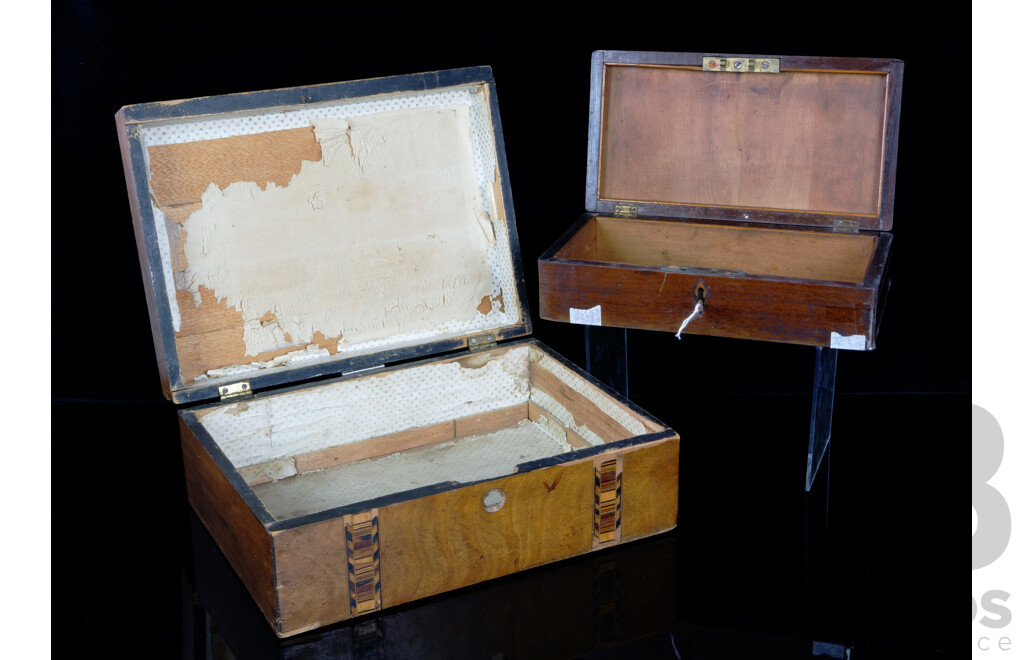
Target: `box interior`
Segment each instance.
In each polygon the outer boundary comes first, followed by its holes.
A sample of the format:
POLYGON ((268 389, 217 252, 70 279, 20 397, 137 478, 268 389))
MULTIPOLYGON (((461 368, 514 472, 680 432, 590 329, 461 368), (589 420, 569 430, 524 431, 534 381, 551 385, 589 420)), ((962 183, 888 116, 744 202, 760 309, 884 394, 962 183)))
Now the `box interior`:
POLYGON ((591 219, 556 255, 562 259, 642 265, 660 268, 665 266, 739 271, 747 274, 854 283, 863 283, 875 249, 876 237, 866 234, 844 234, 775 228, 618 218, 598 216, 591 219))
POLYGON ((343 381, 209 408, 197 413, 198 419, 275 519, 282 520, 440 483, 466 483, 514 474, 523 463, 662 430, 666 428, 612 398, 534 344, 522 344, 343 381))
POLYGON ((777 74, 745 74, 705 72, 700 67, 606 64, 604 68, 598 187, 599 200, 776 210, 875 217, 880 213, 883 153, 886 137, 887 75, 883 72, 828 70, 783 70, 777 74))
POLYGON ((262 371, 304 366, 515 326, 522 323, 513 258, 487 85, 474 84, 419 92, 387 94, 338 102, 143 124, 140 131, 148 172, 149 200, 157 236, 181 376, 185 388, 250 377, 262 371))

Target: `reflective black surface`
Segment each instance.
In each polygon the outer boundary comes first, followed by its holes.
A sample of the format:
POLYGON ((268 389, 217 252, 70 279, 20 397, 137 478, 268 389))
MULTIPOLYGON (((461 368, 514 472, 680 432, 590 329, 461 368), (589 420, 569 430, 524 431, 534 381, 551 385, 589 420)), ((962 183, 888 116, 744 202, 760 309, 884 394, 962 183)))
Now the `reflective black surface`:
POLYGON ((173 413, 162 404, 60 404, 55 407, 55 430, 69 438, 82 427, 107 426, 107 450, 103 453, 118 469, 106 475, 94 473, 96 448, 81 442, 54 464, 69 498, 56 514, 54 638, 56 652, 114 657, 205 657, 225 644, 240 658, 313 657, 662 657, 667 658, 810 657, 814 643, 853 647, 852 657, 941 657, 961 651, 950 616, 957 602, 948 569, 952 533, 950 476, 959 461, 948 448, 967 396, 838 396, 832 447, 821 470, 830 485, 827 520, 823 479, 807 497, 803 490, 809 396, 729 399, 640 400, 682 433, 679 526, 673 532, 454 592, 287 640, 277 640, 188 507, 184 493, 173 413), (137 469, 126 469, 119 452, 139 458, 137 469), (121 426, 110 430, 111 415, 119 417, 121 426))
MULTIPOLYGON (((950 571, 957 550, 951 520, 953 486, 964 472, 970 381, 969 340, 956 316, 970 295, 966 168, 969 67, 966 7, 938 1, 923 11, 911 6, 843 6, 840 21, 831 7, 755 4, 736 9, 696 3, 474 3, 464 6, 429 3, 331 3, 317 6, 210 3, 106 3, 72 0, 53 4, 53 191, 52 630, 55 657, 194 658, 219 649, 214 640, 235 641, 237 657, 315 657, 320 642, 369 654, 382 648, 393 656, 421 658, 432 648, 479 657, 811 657, 814 641, 853 648, 852 658, 964 657, 967 651, 950 618, 965 601, 950 571), (486 64, 494 69, 531 310, 538 310, 536 260, 584 210, 590 53, 599 49, 896 57, 906 61, 895 201, 893 283, 875 352, 843 352, 839 359, 830 455, 827 528, 821 476, 809 499, 803 492, 813 376, 813 348, 633 331, 629 334, 629 398, 681 432, 680 509, 678 530, 635 547, 623 546, 431 599, 299 639, 277 642, 243 617, 244 597, 224 607, 243 621, 217 615, 214 602, 195 606, 194 591, 203 592, 203 564, 195 561, 174 409, 161 394, 113 119, 121 105, 486 64)), ((579 365, 585 363, 583 328, 535 319, 534 335, 579 365)), ((32 542, 33 530, 8 530, 9 542, 32 542)))

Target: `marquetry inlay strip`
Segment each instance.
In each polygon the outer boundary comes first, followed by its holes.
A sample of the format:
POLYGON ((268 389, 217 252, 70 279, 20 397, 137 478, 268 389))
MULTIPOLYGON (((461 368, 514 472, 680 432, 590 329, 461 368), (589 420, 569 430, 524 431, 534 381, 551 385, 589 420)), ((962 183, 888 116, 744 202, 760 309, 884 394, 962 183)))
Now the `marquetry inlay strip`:
POLYGON ((345 522, 349 580, 350 605, 352 616, 381 609, 381 587, 380 558, 377 508, 369 511, 345 517, 345 522))
POLYGON ((594 546, 621 540, 621 500, 622 460, 621 456, 614 458, 603 456, 595 458, 595 479, 594 484, 595 490, 594 513, 594 546))

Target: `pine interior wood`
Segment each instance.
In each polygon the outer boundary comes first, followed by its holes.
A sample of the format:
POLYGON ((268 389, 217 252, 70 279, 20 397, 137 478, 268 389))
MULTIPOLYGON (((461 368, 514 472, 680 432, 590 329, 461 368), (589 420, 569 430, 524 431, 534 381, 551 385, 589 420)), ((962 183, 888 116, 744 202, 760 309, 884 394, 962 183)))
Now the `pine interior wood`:
POLYGON ((843 234, 785 229, 599 217, 595 217, 556 255, 562 259, 632 264, 659 267, 668 265, 740 271, 750 274, 853 283, 863 283, 875 249, 876 237, 866 234, 843 234))
POLYGON ((878 215, 881 201, 881 171, 885 139, 886 75, 832 71, 784 71, 778 74, 733 74, 706 72, 693 68, 665 66, 632 66, 608 64, 605 68, 598 199, 829 213, 878 215))

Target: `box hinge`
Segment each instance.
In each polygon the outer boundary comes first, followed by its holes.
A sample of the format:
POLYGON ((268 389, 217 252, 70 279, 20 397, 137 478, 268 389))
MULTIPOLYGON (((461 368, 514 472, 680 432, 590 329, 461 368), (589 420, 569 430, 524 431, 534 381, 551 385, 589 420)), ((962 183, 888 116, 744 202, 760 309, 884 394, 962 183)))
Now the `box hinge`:
POLYGON ((634 205, 615 204, 613 213, 615 217, 624 217, 635 218, 638 214, 638 207, 634 205))
POLYGON ((232 401, 253 398, 253 393, 247 380, 229 385, 218 386, 221 401, 232 401))
POLYGON ((703 56, 703 71, 720 72, 749 73, 780 73, 780 58, 771 58, 757 57, 753 58, 743 57, 733 57, 703 56))
POLYGON ((840 233, 859 233, 859 221, 847 219, 835 219, 832 226, 833 232, 840 233))
POLYGON ((472 352, 483 350, 487 350, 495 348, 497 344, 496 339, 496 335, 493 333, 486 333, 488 334, 474 336, 467 339, 467 348, 472 352))

